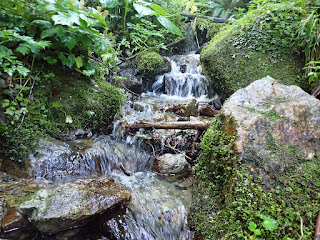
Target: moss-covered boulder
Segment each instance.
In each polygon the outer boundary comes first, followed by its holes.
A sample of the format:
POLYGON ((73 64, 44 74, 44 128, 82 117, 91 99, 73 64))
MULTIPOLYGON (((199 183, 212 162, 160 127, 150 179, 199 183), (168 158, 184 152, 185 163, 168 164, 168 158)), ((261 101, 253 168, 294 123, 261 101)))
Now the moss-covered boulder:
POLYGON ((140 73, 154 75, 159 71, 163 63, 163 60, 161 56, 157 53, 153 51, 145 51, 147 52, 142 52, 138 54, 136 58, 136 62, 137 68, 140 73))
POLYGON ((28 111, 23 118, 16 121, 13 116, 6 115, 6 125, 9 127, 1 134, 0 139, 1 146, 0 153, 4 155, 6 160, 10 159, 16 162, 24 162, 28 155, 34 148, 40 138, 53 137, 59 138, 62 133, 69 133, 78 129, 83 129, 96 130, 111 123, 116 113, 118 113, 124 101, 124 96, 119 89, 110 85, 104 78, 104 73, 98 74, 92 79, 68 70, 64 71, 60 69, 60 71, 55 70, 56 74, 53 74, 53 71, 49 71, 40 75, 35 83, 34 88, 30 91, 29 102, 26 107, 28 111))
POLYGON ((234 93, 224 105, 219 116, 214 119, 202 142, 202 153, 198 163, 195 167, 195 176, 193 198, 193 204, 189 220, 192 227, 206 239, 254 239, 258 237, 264 239, 296 239, 300 238, 313 239, 315 225, 320 205, 319 187, 320 161, 320 101, 305 92, 296 86, 284 86, 269 77, 254 82, 249 86, 234 93))
POLYGON ((250 40, 245 37, 236 33, 232 26, 224 26, 213 38, 210 44, 203 49, 201 53, 201 62, 204 74, 210 79, 216 88, 217 88, 227 97, 239 89, 245 87, 255 80, 268 75, 275 77, 281 82, 285 84, 294 84, 306 88, 306 81, 302 78, 303 74, 302 70, 304 65, 303 60, 292 54, 292 49, 284 48, 280 47, 275 50, 261 49, 255 45, 250 45, 250 40))

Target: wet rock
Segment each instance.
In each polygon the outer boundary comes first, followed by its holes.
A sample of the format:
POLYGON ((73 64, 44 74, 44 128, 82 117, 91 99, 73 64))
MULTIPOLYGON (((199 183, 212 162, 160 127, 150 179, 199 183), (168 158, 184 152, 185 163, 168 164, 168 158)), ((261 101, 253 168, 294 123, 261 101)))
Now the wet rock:
POLYGON ((201 106, 199 109, 199 111, 200 115, 205 116, 213 117, 218 114, 218 110, 217 110, 214 108, 208 105, 204 105, 206 106, 201 106))
POLYGON ((295 158, 296 154, 300 154, 303 159, 311 159, 319 155, 320 137, 320 101, 307 93, 297 86, 287 86, 280 84, 274 79, 268 76, 260 80, 255 81, 247 87, 239 90, 232 95, 224 105, 221 111, 228 121, 227 129, 231 132, 233 128, 237 137, 236 146, 238 151, 241 155, 242 159, 252 163, 268 172, 275 174, 279 174, 285 171, 286 167, 298 164, 295 158))
POLYGON ((122 85, 135 93, 140 94, 143 92, 142 82, 142 78, 137 76, 137 74, 138 72, 136 67, 130 62, 125 62, 120 65, 120 71, 118 72, 122 79, 120 80, 122 85))
POLYGON ((3 232, 7 232, 16 230, 21 229, 19 230, 26 229, 29 223, 16 209, 12 209, 7 212, 6 213, 3 218, 1 224, 1 229, 3 232))
POLYGON ((195 98, 186 102, 183 102, 172 106, 167 109, 166 112, 172 112, 178 115, 183 117, 198 116, 198 103, 195 98))
POLYGON ((104 177, 102 178, 93 178, 79 179, 74 182, 62 184, 52 188, 48 188, 40 190, 33 195, 30 199, 24 202, 18 207, 18 211, 22 214, 41 232, 48 234, 56 233, 67 229, 85 224, 89 221, 90 217, 103 212, 114 207, 125 203, 130 199, 131 195, 130 191, 123 185, 114 183, 114 180, 109 178, 104 177))
POLYGON ((72 140, 88 138, 92 137, 92 133, 91 130, 89 130, 77 129, 77 130, 67 133, 63 133, 58 136, 59 139, 63 141, 72 141, 72 140))
POLYGON ((161 174, 169 174, 180 175, 184 174, 188 175, 189 174, 191 169, 190 165, 186 160, 185 156, 182 154, 170 154, 168 153, 163 155, 156 158, 154 162, 153 169, 155 171, 161 174))

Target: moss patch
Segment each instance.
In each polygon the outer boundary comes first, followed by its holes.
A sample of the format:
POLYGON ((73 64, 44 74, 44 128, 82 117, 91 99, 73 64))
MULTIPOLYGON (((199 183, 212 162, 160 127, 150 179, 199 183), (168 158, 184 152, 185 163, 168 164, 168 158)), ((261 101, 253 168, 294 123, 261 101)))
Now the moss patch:
POLYGON ((163 63, 163 59, 162 58, 158 53, 151 51, 147 51, 145 52, 139 53, 136 58, 136 62, 139 73, 140 72, 144 74, 154 74, 158 72, 163 63))
POLYGON ((192 228, 202 235, 206 239, 248 239, 255 234, 248 229, 250 222, 254 222, 261 231, 260 239, 297 239, 301 237, 305 239, 313 239, 315 224, 320 205, 320 195, 317 190, 320 184, 319 175, 320 158, 309 161, 304 160, 294 151, 290 148, 269 143, 268 147, 288 154, 295 157, 295 161, 289 161, 285 172, 278 175, 269 175, 260 168, 249 163, 241 161, 239 156, 235 153, 233 145, 236 136, 229 136, 226 132, 230 127, 230 121, 218 115, 206 133, 202 142, 202 153, 194 170, 195 176, 193 196, 193 205, 190 212, 189 221, 192 228), (261 216, 268 216, 276 221, 274 229, 268 230, 264 227, 261 216))
POLYGON ((33 92, 33 99, 27 107, 29 112, 21 123, 21 127, 18 127, 19 123, 14 124, 10 124, 11 119, 7 116, 6 120, 8 128, 2 135, 0 140, 2 145, 1 152, 9 159, 19 162, 23 162, 27 156, 34 148, 40 138, 50 136, 55 137, 62 133, 67 133, 73 130, 80 129, 97 129, 102 126, 110 124, 124 102, 124 95, 116 88, 107 83, 103 75, 96 74, 95 81, 74 72, 59 72, 55 75, 51 71, 46 74, 42 74, 39 81, 35 86, 33 92))
POLYGON ((306 84, 302 77, 303 60, 291 54, 291 49, 286 48, 271 52, 257 50, 249 44, 247 45, 242 42, 247 40, 239 35, 235 34, 231 26, 228 26, 221 29, 221 31, 212 39, 210 44, 201 51, 201 63, 205 74, 213 83, 213 84, 225 94, 229 96, 235 91, 248 85, 252 82, 268 75, 277 79, 282 83, 289 85, 295 84, 304 88, 305 90, 307 88, 306 84))

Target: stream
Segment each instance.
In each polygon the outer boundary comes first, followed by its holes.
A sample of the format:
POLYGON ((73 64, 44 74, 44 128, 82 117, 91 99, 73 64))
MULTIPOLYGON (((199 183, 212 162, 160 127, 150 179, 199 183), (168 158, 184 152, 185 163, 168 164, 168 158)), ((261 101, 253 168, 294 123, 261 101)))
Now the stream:
MULTIPOLYGON (((91 137, 71 141, 49 140, 41 140, 35 155, 31 156, 32 174, 37 181, 48 181, 56 183, 68 182, 84 176, 109 176, 115 179, 115 182, 125 185, 132 193, 131 200, 126 209, 121 209, 112 216, 101 216, 89 225, 75 230, 70 239, 115 239, 150 240, 154 239, 165 240, 180 240, 194 239, 193 234, 188 227, 187 216, 191 201, 192 176, 177 177, 160 175, 152 171, 154 156, 162 155, 169 150, 165 148, 166 138, 173 136, 175 142, 180 144, 182 150, 188 140, 184 136, 190 134, 196 134, 197 130, 153 130, 151 134, 158 136, 157 146, 151 147, 144 141, 150 138, 150 131, 139 130, 133 134, 128 134, 122 126, 139 121, 177 121, 182 118, 175 113, 166 110, 173 106, 196 98, 199 105, 206 104, 216 97, 209 82, 202 74, 199 55, 195 54, 174 56, 166 58, 171 64, 171 71, 161 76, 157 76, 149 92, 143 93, 141 97, 132 101, 128 100, 121 113, 121 117, 115 122, 112 134, 108 135, 95 135, 91 137), (125 169, 130 175, 120 170, 125 169)), ((190 120, 199 118, 190 116, 190 120)))

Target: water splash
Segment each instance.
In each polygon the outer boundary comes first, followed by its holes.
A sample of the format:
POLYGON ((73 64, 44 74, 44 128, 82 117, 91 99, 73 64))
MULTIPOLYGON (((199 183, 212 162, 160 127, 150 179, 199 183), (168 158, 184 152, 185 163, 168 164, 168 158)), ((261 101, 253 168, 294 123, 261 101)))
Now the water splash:
POLYGON ((171 65, 171 71, 163 75, 157 76, 152 86, 152 92, 147 93, 144 95, 159 95, 164 94, 168 96, 174 97, 187 98, 194 98, 203 100, 207 99, 208 100, 213 98, 215 94, 213 90, 212 86, 210 82, 202 73, 202 68, 200 62, 200 54, 190 54, 188 55, 178 55, 167 58, 171 65))

